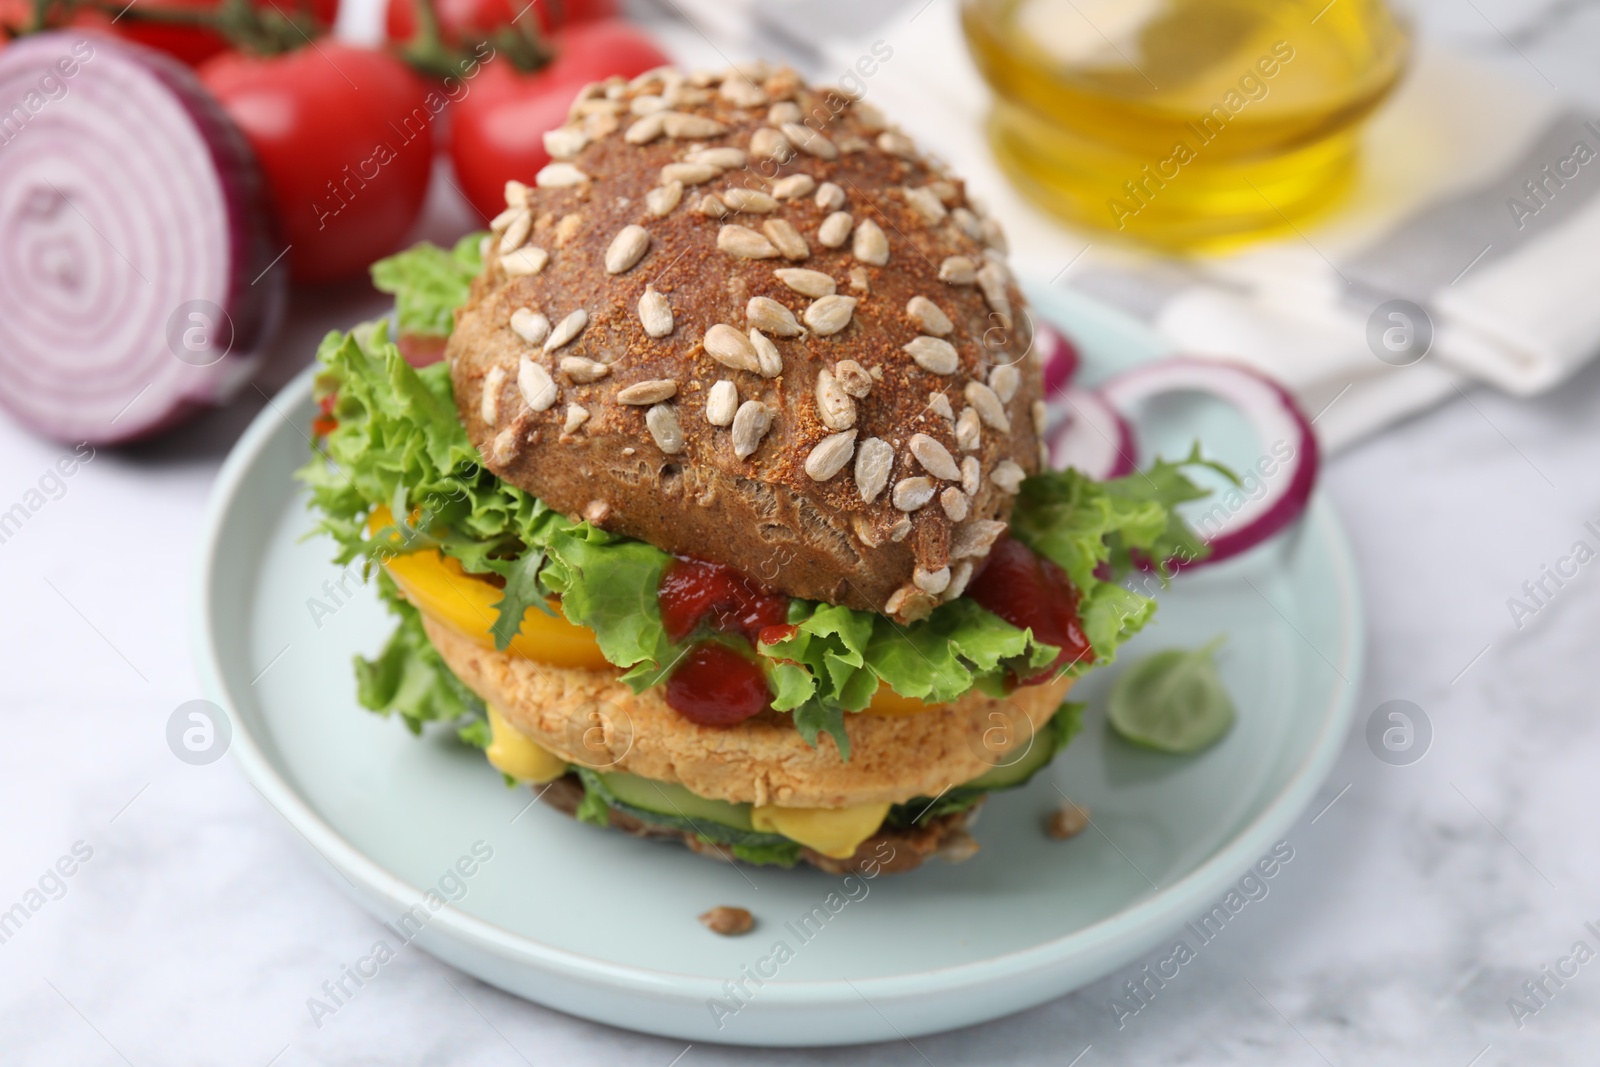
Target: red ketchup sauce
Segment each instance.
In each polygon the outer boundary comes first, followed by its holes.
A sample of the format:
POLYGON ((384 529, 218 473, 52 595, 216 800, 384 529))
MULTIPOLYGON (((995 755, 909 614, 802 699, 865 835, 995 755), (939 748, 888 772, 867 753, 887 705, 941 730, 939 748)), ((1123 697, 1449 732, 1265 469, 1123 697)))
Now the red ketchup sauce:
MULTIPOLYGON (((657 590, 665 632, 673 642, 684 642, 703 629, 740 636, 753 644, 765 635, 774 640, 794 629, 786 624, 789 597, 768 590, 726 566, 680 557, 667 566, 657 590)), ((763 673, 755 663, 725 643, 709 640, 697 645, 674 670, 664 690, 668 705, 694 723, 717 727, 736 724, 770 707, 771 696, 763 673)))
POLYGON ((1050 666, 1031 676, 1016 679, 1020 685, 1043 683, 1066 665, 1093 660, 1093 652, 1075 610, 1080 596, 1061 566, 1036 554, 1020 542, 1007 537, 995 542, 983 571, 970 584, 965 594, 987 609, 1018 628, 1030 629, 1036 640, 1062 649, 1059 656, 1050 666))

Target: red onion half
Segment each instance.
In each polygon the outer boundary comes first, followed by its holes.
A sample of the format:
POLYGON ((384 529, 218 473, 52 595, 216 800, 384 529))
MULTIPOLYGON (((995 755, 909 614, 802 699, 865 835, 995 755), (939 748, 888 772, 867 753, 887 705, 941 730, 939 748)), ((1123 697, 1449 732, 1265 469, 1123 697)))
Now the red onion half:
POLYGON ((1050 437, 1051 464, 1060 470, 1071 466, 1096 481, 1116 478, 1131 473, 1137 467, 1137 448, 1129 423, 1098 392, 1068 386, 1053 394, 1052 406, 1064 415, 1063 425, 1050 437))
POLYGON ((36 431, 62 441, 107 444, 148 436, 228 397, 248 379, 281 311, 287 279, 270 236, 264 189, 253 154, 237 130, 186 67, 153 50, 96 35, 60 31, 23 38, 0 51, 0 402, 36 431))
POLYGON ((1075 345, 1056 329, 1043 321, 1035 321, 1034 342, 1043 372, 1045 396, 1051 397, 1070 382, 1078 370, 1081 360, 1075 345))
POLYGON ((1244 486, 1226 488, 1195 504, 1188 518, 1191 526, 1211 546, 1211 554, 1194 566, 1219 562, 1250 549, 1278 533, 1306 508, 1320 466, 1320 451, 1311 425, 1291 395, 1277 383, 1241 365, 1181 356, 1146 364, 1113 377, 1099 391, 1114 409, 1130 416, 1138 405, 1152 397, 1170 392, 1195 391, 1215 397, 1238 409, 1253 426, 1262 453, 1251 466, 1236 471, 1244 486))

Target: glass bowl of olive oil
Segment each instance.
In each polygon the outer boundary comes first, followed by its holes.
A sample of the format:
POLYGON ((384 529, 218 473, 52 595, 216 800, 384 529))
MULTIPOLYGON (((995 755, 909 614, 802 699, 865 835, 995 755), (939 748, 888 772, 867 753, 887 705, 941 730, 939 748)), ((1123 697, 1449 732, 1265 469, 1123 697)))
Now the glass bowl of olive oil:
POLYGON ((1356 177, 1359 124, 1394 88, 1406 68, 1412 47, 1408 23, 1379 0, 962 0, 963 28, 975 60, 996 96, 987 131, 998 162, 1024 195, 1063 220, 1172 252, 1219 251, 1289 231, 1336 206, 1356 177))

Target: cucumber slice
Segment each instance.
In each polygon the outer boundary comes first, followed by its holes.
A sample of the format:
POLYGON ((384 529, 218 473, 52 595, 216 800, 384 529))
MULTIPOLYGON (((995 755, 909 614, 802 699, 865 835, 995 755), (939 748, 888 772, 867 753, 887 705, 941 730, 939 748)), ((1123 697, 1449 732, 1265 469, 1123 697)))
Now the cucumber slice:
POLYGON ((790 840, 782 836, 753 830, 749 805, 737 804, 700 797, 679 784, 660 782, 625 772, 600 773, 580 768, 579 773, 588 788, 596 791, 613 807, 646 822, 688 832, 722 844, 757 846, 781 846, 790 840))

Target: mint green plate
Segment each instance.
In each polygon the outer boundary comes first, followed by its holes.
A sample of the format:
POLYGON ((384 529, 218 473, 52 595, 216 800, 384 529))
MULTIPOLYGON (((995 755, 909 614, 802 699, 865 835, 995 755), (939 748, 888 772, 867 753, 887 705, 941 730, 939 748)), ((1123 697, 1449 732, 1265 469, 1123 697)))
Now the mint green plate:
MULTIPOLYGON (((1312 798, 1344 741, 1360 673, 1363 637, 1356 578, 1346 540, 1324 494, 1286 535, 1231 562, 1184 575, 1163 596, 1158 621, 1126 649, 1124 659, 1229 633, 1219 664, 1240 713, 1234 729, 1215 747, 1189 758, 1136 750, 1107 731, 1102 703, 1116 666, 1091 675, 1075 693, 1090 704, 1084 735, 1027 788, 992 798, 974 832, 983 850, 961 866, 934 862, 910 874, 865 881, 808 871, 726 866, 669 846, 586 827, 507 788, 481 757, 436 734, 414 739, 401 724, 362 711, 354 701, 351 656, 377 650, 391 627, 371 590, 329 563, 330 543, 302 537, 312 523, 291 473, 307 456, 305 429, 313 415, 308 371, 257 417, 222 469, 208 515, 196 597, 196 654, 208 691, 233 719, 232 753, 246 776, 325 862, 340 888, 428 952, 498 987, 588 1019, 688 1040, 776 1046, 867 1042, 945 1030, 1005 1015, 1064 994, 1144 955, 1225 894, 1229 885, 1280 839, 1312 798), (1093 827, 1066 843, 1044 838, 1038 824, 1066 793, 1092 811, 1093 827), (695 916, 719 903, 748 907, 759 925, 745 938, 716 937, 695 916)), ((1080 297, 1043 290, 1034 308, 1067 328, 1086 356, 1086 379, 1162 353, 1162 343, 1136 324, 1080 297)), ((1153 409, 1140 439, 1172 455, 1198 436, 1212 454, 1245 466, 1261 451, 1240 419, 1212 402, 1189 398, 1153 409)))

